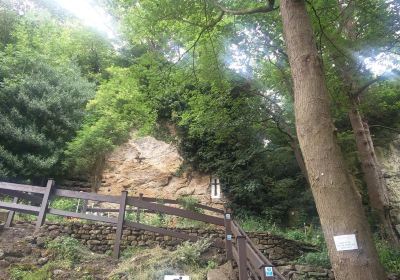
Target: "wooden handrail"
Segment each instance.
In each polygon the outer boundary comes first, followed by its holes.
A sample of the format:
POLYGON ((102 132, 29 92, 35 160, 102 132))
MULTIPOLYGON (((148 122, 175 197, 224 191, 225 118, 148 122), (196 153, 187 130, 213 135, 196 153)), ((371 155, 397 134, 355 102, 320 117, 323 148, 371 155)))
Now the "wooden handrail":
POLYGON ((239 225, 236 221, 232 221, 232 231, 239 235, 245 237, 247 245, 247 250, 246 250, 248 258, 250 263, 254 266, 261 265, 258 267, 254 267, 257 271, 257 275, 253 275, 256 277, 260 276, 262 280, 263 279, 267 279, 265 275, 264 267, 272 267, 274 274, 275 275, 273 279, 278 279, 285 280, 284 276, 277 270, 270 260, 267 259, 258 249, 254 242, 250 239, 246 233, 239 225))
POLYGON ((34 193, 44 194, 46 190, 44 187, 34 186, 21 184, 17 184, 4 182, 0 182, 0 189, 6 190, 17 191, 27 192, 34 193))
POLYGON ((80 192, 68 190, 58 189, 57 188, 53 194, 53 196, 59 196, 63 197, 74 198, 90 200, 119 204, 120 200, 120 196, 103 195, 94 193, 80 192))
MULTIPOLYGON (((0 201, 0 208, 8 209, 12 212, 20 212, 38 215, 38 219, 36 225, 37 230, 43 224, 46 218, 46 214, 51 214, 66 217, 76 218, 113 224, 117 226, 113 255, 118 259, 120 250, 120 242, 122 235, 122 230, 124 225, 186 240, 196 241, 198 238, 184 233, 162 228, 158 228, 125 220, 126 205, 132 205, 147 212, 158 213, 163 213, 200 221, 221 226, 224 226, 224 219, 219 217, 191 211, 161 204, 159 199, 142 197, 128 197, 126 192, 122 192, 120 196, 115 196, 58 189, 53 190, 54 180, 49 180, 46 187, 42 187, 0 182, 0 192, 14 197, 14 202, 18 201, 17 198, 22 198, 40 204, 39 207, 23 204, 4 202, 0 201), (96 209, 90 208, 80 213, 72 212, 48 207, 49 201, 57 197, 65 197, 69 198, 82 199, 86 202, 92 200, 102 202, 114 203, 119 205, 119 210, 115 209, 97 209, 97 212, 118 212, 118 218, 99 216, 91 214, 86 214, 87 210, 96 212, 96 209), (43 195, 43 197, 32 196, 30 193, 37 193, 43 195)), ((196 207, 218 213, 223 213, 222 210, 203 205, 195 204, 196 207)), ((166 199, 161 201, 170 204, 180 204, 179 200, 174 200, 166 199)), ((219 241, 214 241, 212 245, 223 249, 224 245, 219 241)), ((10 225, 13 217, 9 215, 10 225)))
MULTIPOLYGON (((217 225, 225 227, 225 245, 218 241, 214 241, 213 245, 217 247, 226 249, 228 260, 232 259, 237 262, 239 269, 240 279, 246 279, 248 271, 257 279, 266 280, 264 268, 268 266, 272 267, 275 275, 275 279, 285 279, 275 268, 269 260, 259 251, 257 247, 235 220, 233 220, 231 214, 222 210, 199 204, 195 204, 196 207, 214 212, 220 214, 224 214, 223 218, 215 216, 203 214, 162 204, 156 202, 161 202, 169 204, 180 204, 178 200, 149 198, 141 196, 139 197, 128 197, 127 192, 122 192, 120 196, 115 196, 58 189, 53 189, 54 181, 49 180, 46 187, 42 187, 0 182, 0 192, 14 197, 14 203, 4 202, 0 201, 0 207, 12 211, 39 215, 36 225, 37 229, 43 224, 47 214, 51 214, 88 220, 103 222, 116 225, 116 236, 113 253, 116 258, 119 258, 120 248, 120 242, 122 235, 122 230, 124 225, 138 229, 166 235, 185 240, 197 241, 198 237, 189 235, 185 233, 163 228, 159 228, 143 224, 138 221, 134 222, 125 220, 125 212, 133 210, 125 209, 127 205, 134 206, 138 209, 148 212, 157 213, 163 213, 217 225), (86 202, 90 200, 113 203, 119 205, 119 209, 89 208, 80 213, 71 212, 52 208, 48 208, 49 200, 57 197, 64 197, 82 199, 86 202), (107 217, 90 214, 86 214, 86 211, 101 212, 117 212, 119 217, 107 217), (17 204, 18 198, 22 198, 33 202, 40 203, 40 207, 22 204, 17 204), (43 195, 43 197, 33 195, 29 193, 35 193, 43 195), (233 240, 237 240, 235 246, 233 246, 233 240)), ((12 216, 9 216, 10 220, 10 226, 12 221, 12 216)))
POLYGON ((173 207, 160 204, 151 203, 144 200, 145 199, 141 200, 134 197, 128 197, 127 201, 127 205, 130 205, 158 212, 160 212, 171 215, 179 216, 185 218, 196 220, 221 226, 224 226, 224 219, 218 217, 207 215, 173 207))

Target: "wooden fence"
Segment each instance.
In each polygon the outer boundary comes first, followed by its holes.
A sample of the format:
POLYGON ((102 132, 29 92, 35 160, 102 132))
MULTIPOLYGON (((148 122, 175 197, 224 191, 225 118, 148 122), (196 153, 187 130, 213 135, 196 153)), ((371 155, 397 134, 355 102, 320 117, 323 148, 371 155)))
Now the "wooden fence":
POLYGON ((179 204, 178 200, 148 198, 141 195, 137 197, 128 197, 127 191, 122 191, 120 196, 113 196, 59 189, 55 188, 54 180, 49 180, 45 187, 0 182, 0 194, 13 197, 13 202, 0 201, 0 207, 9 211, 5 226, 11 226, 15 212, 27 213, 37 215, 36 231, 42 226, 46 218, 46 214, 50 214, 87 220, 102 222, 116 225, 116 236, 113 251, 113 256, 119 259, 122 233, 123 227, 126 226, 190 241, 197 241, 199 237, 164 228, 160 228, 140 223, 139 214, 135 223, 124 218, 127 211, 144 211, 152 213, 163 213, 225 227, 225 242, 214 241, 213 245, 220 248, 225 248, 227 259, 234 261, 238 264, 240 280, 257 279, 285 279, 273 266, 271 262, 264 256, 241 228, 232 218, 230 211, 225 211, 197 203, 195 207, 212 212, 215 215, 207 215, 170 206, 179 204), (57 197, 65 197, 83 200, 82 212, 66 211, 49 207, 49 202, 57 197), (88 208, 87 204, 89 200, 93 201, 113 203, 119 205, 118 209, 88 208), (90 212, 113 212, 118 213, 117 217, 111 217, 95 215, 90 212), (127 206, 135 206, 133 210, 127 208, 127 206), (18 203, 27 200, 29 204, 18 203))

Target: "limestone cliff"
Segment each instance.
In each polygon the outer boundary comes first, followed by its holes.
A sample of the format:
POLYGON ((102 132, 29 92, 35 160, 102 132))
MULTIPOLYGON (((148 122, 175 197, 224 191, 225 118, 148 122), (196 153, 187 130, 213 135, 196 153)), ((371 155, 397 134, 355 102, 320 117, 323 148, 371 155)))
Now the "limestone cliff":
POLYGON ((400 234, 400 134, 386 149, 380 148, 377 149, 377 155, 383 169, 383 174, 386 182, 390 203, 392 208, 391 212, 391 216, 395 222, 397 230, 400 234))
POLYGON ((201 174, 197 172, 181 172, 181 168, 183 160, 174 146, 156 139, 150 136, 137 138, 133 135, 131 139, 126 143, 120 146, 106 158, 105 166, 102 176, 102 182, 100 187, 97 192, 103 194, 119 195, 122 190, 127 190, 130 196, 137 196, 141 193, 148 197, 157 197, 169 199, 176 199, 183 195, 190 195, 199 199, 201 203, 209 205, 220 205, 221 201, 212 201, 210 195, 210 176, 206 174, 201 174))

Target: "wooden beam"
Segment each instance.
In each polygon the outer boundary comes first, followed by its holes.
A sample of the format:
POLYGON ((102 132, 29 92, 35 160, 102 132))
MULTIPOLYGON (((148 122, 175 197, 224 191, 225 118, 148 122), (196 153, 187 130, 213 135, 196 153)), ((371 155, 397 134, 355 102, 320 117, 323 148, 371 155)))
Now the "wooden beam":
MULTIPOLYGON (((5 227, 10 227, 12 226, 13 218, 14 220, 15 211, 9 211, 5 225, 5 227)), ((18 197, 14 197, 13 200, 13 204, 17 204, 19 199, 18 197)))
POLYGON ((13 203, 5 202, 0 201, 0 208, 6 209, 7 210, 25 213, 30 214, 37 214, 40 210, 40 208, 39 207, 21 204, 17 204, 13 203))
MULTIPOLYGON (((143 197, 143 200, 148 202, 152 202, 170 204, 174 204, 178 205, 180 204, 180 200, 164 199, 153 198, 147 197, 143 197)), ((223 210, 205 205, 199 204, 195 204, 194 206, 198 208, 199 208, 217 213, 223 214, 224 212, 223 210)), ((134 199, 139 199, 136 197, 130 197, 134 199)))
POLYGON ((105 202, 114 203, 118 204, 120 201, 118 196, 114 196, 102 195, 94 193, 80 192, 67 190, 57 189, 54 193, 53 195, 58 196, 73 198, 76 198, 90 200, 105 202))
POLYGON ((237 239, 237 243, 239 260, 238 264, 239 272, 239 280, 248 280, 247 271, 247 253, 246 255, 247 250, 246 248, 247 246, 246 241, 246 237, 242 236, 238 236, 237 239))
POLYGON ((198 213, 173 207, 152 203, 145 201, 130 197, 132 198, 128 198, 128 205, 132 205, 134 206, 151 210, 158 212, 161 212, 166 214, 178 216, 194 220, 196 220, 221 226, 224 226, 224 219, 217 217, 198 213))
POLYGON ((113 254, 114 258, 118 259, 120 255, 120 244, 122 236, 123 226, 124 226, 125 214, 126 204, 128 192, 126 191, 122 191, 121 194, 120 201, 120 205, 118 219, 117 223, 116 236, 114 245, 113 254))
POLYGON ((41 204, 39 213, 38 218, 36 224, 35 231, 38 231, 43 224, 45 220, 48 207, 49 198, 53 187, 55 183, 54 180, 50 179, 47 183, 43 197, 42 203, 41 204))
POLYGON ((42 199, 40 195, 29 194, 29 193, 19 191, 9 190, 5 190, 0 188, 0 194, 16 197, 34 202, 35 203, 41 203, 42 199))
POLYGON ((232 217, 230 212, 225 212, 224 216, 225 232, 225 244, 226 256, 227 260, 232 260, 233 256, 232 255, 232 241, 233 235, 232 237, 231 225, 232 217), (228 240, 228 236, 230 236, 230 240, 228 240))
POLYGON ((27 185, 10 183, 2 182, 0 182, 0 189, 7 190, 18 191, 27 192, 44 194, 46 190, 46 188, 42 187, 27 185))

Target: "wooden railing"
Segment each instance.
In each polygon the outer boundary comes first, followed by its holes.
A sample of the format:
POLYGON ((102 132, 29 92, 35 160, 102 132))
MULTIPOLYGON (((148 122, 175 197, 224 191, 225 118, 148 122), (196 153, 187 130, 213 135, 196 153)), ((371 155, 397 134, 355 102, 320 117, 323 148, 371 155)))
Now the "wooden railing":
POLYGON ((116 225, 116 235, 113 252, 114 258, 119 258, 122 233, 123 227, 126 226, 190 241, 197 241, 199 237, 168 229, 155 227, 141 223, 137 215, 136 223, 125 218, 125 212, 130 211, 142 211, 172 215, 225 227, 225 242, 214 241, 213 246, 226 249, 227 260, 234 260, 238 264, 240 280, 255 279, 285 279, 273 266, 271 262, 263 255, 236 222, 232 220, 232 215, 229 211, 225 211, 196 203, 195 207, 211 212, 215 215, 209 215, 169 206, 180 204, 178 200, 149 198, 143 196, 135 197, 128 197, 127 191, 122 191, 120 196, 103 195, 94 193, 80 192, 55 188, 54 180, 49 180, 45 187, 0 182, 0 194, 13 197, 13 202, 0 201, 0 208, 10 210, 5 226, 11 226, 15 212, 37 215, 36 231, 42 226, 48 214, 102 222, 116 225), (65 197, 83 200, 83 206, 81 212, 72 212, 49 207, 49 201, 57 197, 65 197), (88 208, 87 204, 89 200, 93 201, 113 203, 118 205, 118 209, 88 208), (118 213, 116 217, 111 217, 91 214, 91 212, 113 212, 118 213), (127 209, 127 206, 134 206, 136 209, 127 209), (31 204, 18 203, 22 200, 31 204), (273 276, 268 276, 271 269, 273 276))

